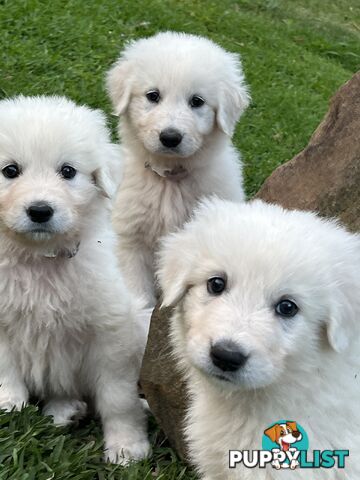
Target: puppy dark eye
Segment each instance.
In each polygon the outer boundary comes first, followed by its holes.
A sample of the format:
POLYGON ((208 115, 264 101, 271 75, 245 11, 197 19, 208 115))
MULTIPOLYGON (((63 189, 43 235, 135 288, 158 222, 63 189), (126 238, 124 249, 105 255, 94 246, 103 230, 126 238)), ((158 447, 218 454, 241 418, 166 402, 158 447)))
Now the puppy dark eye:
POLYGON ((5 178, 12 179, 16 178, 17 177, 21 174, 21 171, 18 165, 16 164, 9 164, 2 169, 2 172, 5 178))
POLYGON ((211 277, 207 282, 207 289, 210 294, 215 295, 219 295, 225 290, 226 286, 226 281, 224 278, 220 277, 211 277))
POLYGON ((279 316, 290 318, 288 317, 293 317, 297 314, 299 309, 297 305, 292 301, 287 299, 284 299, 279 302, 275 307, 275 311, 279 316))
POLYGON ((198 108, 204 105, 205 101, 203 98, 198 95, 193 95, 195 96, 192 96, 189 102, 190 106, 193 108, 198 108))
POLYGON ((73 167, 69 165, 63 165, 60 170, 60 173, 63 178, 68 180, 74 178, 77 172, 77 170, 73 167))
POLYGON ((158 103, 160 99, 160 94, 158 90, 152 90, 146 93, 146 98, 152 103, 158 103))

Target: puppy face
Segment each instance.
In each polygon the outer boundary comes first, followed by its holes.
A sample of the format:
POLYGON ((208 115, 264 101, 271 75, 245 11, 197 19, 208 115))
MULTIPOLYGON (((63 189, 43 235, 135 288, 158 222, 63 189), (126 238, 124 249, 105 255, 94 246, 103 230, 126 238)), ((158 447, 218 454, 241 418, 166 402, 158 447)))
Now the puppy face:
POLYGON ((236 122, 250 101, 244 82, 239 58, 235 55, 228 53, 207 39, 190 35, 167 32, 130 44, 125 50, 117 63, 110 71, 108 77, 108 89, 117 114, 126 114, 126 118, 136 137, 150 153, 166 156, 188 157, 194 155, 204 144, 217 125, 227 134, 232 135, 236 122))
POLYGON ((280 445, 283 450, 287 450, 295 443, 301 441, 303 435, 298 430, 296 422, 288 422, 281 424, 276 424, 264 432, 272 441, 280 445))
POLYGON ((358 269, 360 258, 359 238, 339 228, 335 224, 324 222, 311 213, 291 212, 259 202, 243 205, 217 200, 206 202, 184 230, 165 239, 159 262, 159 279, 164 295, 163 305, 177 305, 172 325, 173 343, 178 357, 188 366, 195 368, 214 382, 234 388, 260 388, 280 380, 285 373, 316 364, 316 357, 328 348, 325 332, 333 349, 340 352, 346 348, 357 326, 356 319, 360 312, 360 303, 356 292, 360 284, 358 269))
POLYGON ((146 150, 154 154, 166 156, 188 157, 193 155, 202 147, 207 135, 213 131, 215 124, 215 109, 203 100, 206 96, 203 88, 184 82, 171 85, 167 78, 162 81, 155 79, 147 82, 146 87, 138 83, 134 86, 134 94, 129 106, 128 112, 131 124, 146 150))
POLYGON ((109 170, 111 162, 115 162, 116 151, 110 144, 103 116, 99 113, 86 108, 77 106, 68 100, 54 97, 44 97, 32 98, 18 97, 17 99, 0 101, 0 228, 2 232, 21 241, 36 243, 46 242, 53 239, 70 238, 78 235, 89 217, 88 212, 100 194, 109 196, 113 193, 114 185, 109 170))

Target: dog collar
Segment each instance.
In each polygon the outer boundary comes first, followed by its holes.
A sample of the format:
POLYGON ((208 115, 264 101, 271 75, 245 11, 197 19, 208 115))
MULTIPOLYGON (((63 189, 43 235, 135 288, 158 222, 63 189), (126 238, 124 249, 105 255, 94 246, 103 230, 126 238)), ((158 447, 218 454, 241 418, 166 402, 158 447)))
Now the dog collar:
POLYGON ((62 248, 57 250, 46 252, 43 256, 46 258, 66 258, 70 259, 72 258, 78 253, 80 245, 80 241, 72 248, 62 248))
POLYGON ((178 166, 171 170, 167 169, 161 171, 152 166, 149 162, 145 162, 145 168, 150 170, 160 177, 165 178, 171 181, 177 182, 187 177, 188 175, 188 171, 182 166, 178 166))

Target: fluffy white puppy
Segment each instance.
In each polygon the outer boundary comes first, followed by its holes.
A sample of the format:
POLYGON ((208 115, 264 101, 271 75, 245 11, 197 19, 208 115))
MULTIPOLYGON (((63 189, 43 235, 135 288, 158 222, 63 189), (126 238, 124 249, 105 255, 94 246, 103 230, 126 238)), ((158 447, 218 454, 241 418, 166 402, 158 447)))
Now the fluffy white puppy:
POLYGON ((151 307, 155 302, 154 273, 154 253, 159 237, 181 226, 188 218, 199 199, 210 194, 237 201, 243 200, 241 165, 239 157, 230 140, 237 121, 249 102, 249 98, 238 55, 227 52, 208 39, 192 35, 169 32, 164 32, 129 44, 108 74, 107 83, 116 114, 121 117, 119 130, 124 149, 125 165, 124 178, 119 191, 113 217, 115 227, 120 239, 120 260, 130 286, 137 294, 142 295, 151 307))
POLYGON ((105 437, 105 457, 114 463, 145 457, 149 450, 144 417, 137 393, 139 363, 135 324, 135 309, 116 264, 114 248, 115 236, 112 232, 109 199, 116 190, 116 172, 120 167, 117 147, 111 144, 102 113, 78 106, 66 99, 57 97, 18 98, 0 101, 0 408, 8 410, 24 406, 32 394, 45 401, 45 413, 53 416, 56 424, 66 424, 75 416, 84 414, 86 407, 84 399, 91 398, 101 418, 105 437))
POLYGON ((203 204, 192 221, 182 230, 164 239, 160 256, 159 277, 163 293, 163 305, 175 307, 171 323, 172 340, 175 353, 188 378, 191 399, 186 424, 186 432, 193 461, 205 480, 246 479, 309 478, 309 469, 305 468, 279 473, 270 464, 266 469, 238 467, 229 470, 229 450, 260 450, 263 432, 270 424, 286 418, 296 420, 307 432, 312 450, 351 449, 345 469, 315 469, 313 475, 320 479, 354 479, 360 477, 360 363, 359 356, 360 304, 360 237, 349 233, 334 222, 322 220, 312 213, 289 211, 257 201, 247 204, 238 204, 214 199, 203 204))

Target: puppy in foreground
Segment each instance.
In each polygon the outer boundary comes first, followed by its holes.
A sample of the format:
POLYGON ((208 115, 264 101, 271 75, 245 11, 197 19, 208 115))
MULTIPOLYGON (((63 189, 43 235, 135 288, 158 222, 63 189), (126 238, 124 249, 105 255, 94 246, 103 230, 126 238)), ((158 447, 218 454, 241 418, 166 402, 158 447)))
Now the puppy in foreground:
POLYGON ((349 233, 335 222, 323 220, 311 213, 290 211, 258 201, 243 205, 211 198, 202 205, 184 229, 163 239, 158 274, 163 294, 163 305, 175 307, 171 322, 172 344, 179 363, 186 373, 190 392, 190 403, 185 429, 191 458, 205 480, 231 479, 268 480, 281 478, 354 479, 360 477, 360 362, 359 358, 360 302, 360 237, 349 233), (230 450, 253 451, 262 449, 262 437, 273 441, 276 451, 291 451, 303 437, 297 422, 307 431, 311 451, 349 450, 345 468, 324 468, 309 470, 296 463, 286 464, 270 463, 263 468, 246 468, 241 461, 233 469, 229 468, 230 450), (278 473, 280 467, 289 469, 278 473))
POLYGON ((154 254, 159 237, 181 226, 188 219, 199 199, 212 194, 236 201, 243 201, 241 166, 238 152, 233 147, 231 139, 236 123, 249 102, 249 95, 245 84, 239 57, 226 51, 208 39, 192 35, 170 32, 165 32, 129 44, 121 54, 119 60, 108 73, 107 86, 116 114, 120 116, 119 131, 124 151, 125 166, 124 177, 118 195, 113 217, 115 227, 120 239, 119 255, 129 286, 151 306, 155 305, 154 254))
POLYGON ((55 424, 64 425, 86 413, 85 399, 91 399, 101 417, 105 440, 105 457, 112 462, 127 463, 130 459, 145 458, 149 450, 144 417, 137 393, 137 382, 139 367, 139 348, 134 327, 136 310, 116 265, 115 236, 112 232, 109 199, 116 191, 116 174, 120 167, 117 146, 111 145, 103 114, 59 97, 18 98, 0 101, 0 408, 8 410, 21 408, 32 394, 45 402, 44 413, 53 416, 55 424))

